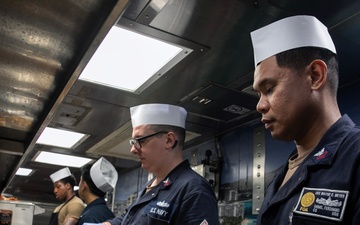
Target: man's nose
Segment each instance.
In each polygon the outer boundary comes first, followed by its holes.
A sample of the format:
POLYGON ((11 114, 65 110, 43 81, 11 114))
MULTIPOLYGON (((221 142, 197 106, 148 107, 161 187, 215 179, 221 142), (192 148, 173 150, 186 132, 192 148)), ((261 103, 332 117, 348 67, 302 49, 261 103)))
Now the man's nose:
POLYGON ((260 97, 260 98, 257 104, 256 109, 259 113, 263 113, 268 111, 269 107, 269 105, 267 101, 264 97, 260 97))
POLYGON ((133 154, 137 154, 138 150, 136 149, 134 145, 131 145, 130 153, 131 152, 133 154))

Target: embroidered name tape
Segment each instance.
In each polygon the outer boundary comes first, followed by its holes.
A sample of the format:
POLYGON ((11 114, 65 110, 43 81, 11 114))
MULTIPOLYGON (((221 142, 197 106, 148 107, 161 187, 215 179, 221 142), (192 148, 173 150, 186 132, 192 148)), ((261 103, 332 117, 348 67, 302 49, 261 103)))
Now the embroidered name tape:
POLYGON ((165 221, 169 222, 173 216, 174 213, 177 207, 177 204, 163 200, 162 201, 158 200, 152 200, 145 209, 145 212, 149 217, 154 218, 158 220, 165 221))
POLYGON ((331 220, 338 221, 342 221, 346 205, 347 200, 349 193, 348 191, 327 189, 309 188, 304 187, 302 191, 295 209, 294 208, 294 213, 296 213, 314 217, 325 218, 331 220))

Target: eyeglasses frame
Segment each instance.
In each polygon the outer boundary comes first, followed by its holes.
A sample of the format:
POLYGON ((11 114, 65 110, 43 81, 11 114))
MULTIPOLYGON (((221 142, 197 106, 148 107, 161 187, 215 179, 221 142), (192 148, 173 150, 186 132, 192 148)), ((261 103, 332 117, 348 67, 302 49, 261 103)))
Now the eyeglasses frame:
POLYGON ((156 132, 152 134, 137 138, 133 138, 129 140, 130 145, 135 147, 136 150, 140 150, 142 148, 141 141, 142 141, 148 138, 155 136, 159 134, 166 134, 170 132, 168 131, 159 131, 157 132, 156 132), (140 147, 138 149, 136 146, 136 144, 137 142, 140 147))

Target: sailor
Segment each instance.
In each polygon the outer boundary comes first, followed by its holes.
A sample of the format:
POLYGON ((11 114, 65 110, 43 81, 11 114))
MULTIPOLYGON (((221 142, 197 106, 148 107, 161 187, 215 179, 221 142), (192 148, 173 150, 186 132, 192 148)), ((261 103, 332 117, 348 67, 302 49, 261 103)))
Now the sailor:
POLYGON ((145 104, 130 108, 131 119, 133 128, 132 139, 130 139, 131 153, 137 156, 141 164, 142 168, 150 173, 154 174, 154 178, 149 181, 138 194, 138 198, 134 202, 121 216, 103 223, 109 225, 136 225, 140 224, 144 225, 167 224, 178 225, 193 224, 204 225, 206 224, 215 225, 219 224, 217 201, 214 193, 208 181, 191 169, 189 162, 183 159, 183 149, 185 137, 185 124, 187 112, 184 108, 178 106, 165 104, 145 104))
POLYGON ((320 224, 355 225, 360 224, 360 172, 359 168, 360 156, 360 130, 347 115, 342 116, 336 99, 339 79, 337 53, 334 44, 326 26, 313 16, 299 15, 282 19, 252 32, 251 37, 253 42, 255 61, 255 67, 253 88, 259 95, 257 110, 262 116, 261 120, 274 139, 286 141, 292 141, 296 144, 294 150, 272 182, 268 186, 264 200, 257 219, 257 225, 320 224))
POLYGON ((75 225, 78 221, 83 210, 85 206, 82 200, 75 195, 74 187, 76 184, 76 179, 71 173, 68 167, 66 167, 54 173, 50 177, 54 185, 54 192, 56 199, 62 201, 63 203, 56 207, 51 216, 49 225, 75 225))
POLYGON ((104 198, 107 192, 113 191, 115 187, 117 182, 118 176, 117 172, 115 168, 109 161, 102 157, 93 164, 94 165, 88 164, 82 168, 82 172, 79 184, 79 190, 78 190, 80 198, 87 204, 81 216, 77 225, 82 225, 85 223, 99 223, 104 221, 116 217, 113 213, 108 207, 104 198))

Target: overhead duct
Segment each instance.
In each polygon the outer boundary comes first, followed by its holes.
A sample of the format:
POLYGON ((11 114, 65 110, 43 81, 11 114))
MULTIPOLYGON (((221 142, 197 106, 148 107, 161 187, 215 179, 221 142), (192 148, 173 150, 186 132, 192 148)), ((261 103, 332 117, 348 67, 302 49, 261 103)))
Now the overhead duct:
POLYGON ((130 140, 132 134, 132 130, 131 121, 129 121, 96 144, 87 151, 87 153, 95 153, 97 154, 110 156, 133 160, 138 160, 138 158, 132 154, 131 155, 130 151, 129 138, 130 140))
MULTIPOLYGON (((131 121, 129 121, 118 129, 113 132, 88 150, 87 153, 95 153, 101 155, 111 156, 126 159, 134 160, 139 161, 138 157, 131 153, 130 150, 131 146, 129 144, 129 140, 132 136, 132 128, 131 121)), ((189 141, 202 135, 194 132, 186 131, 186 135, 185 142, 189 141)))

